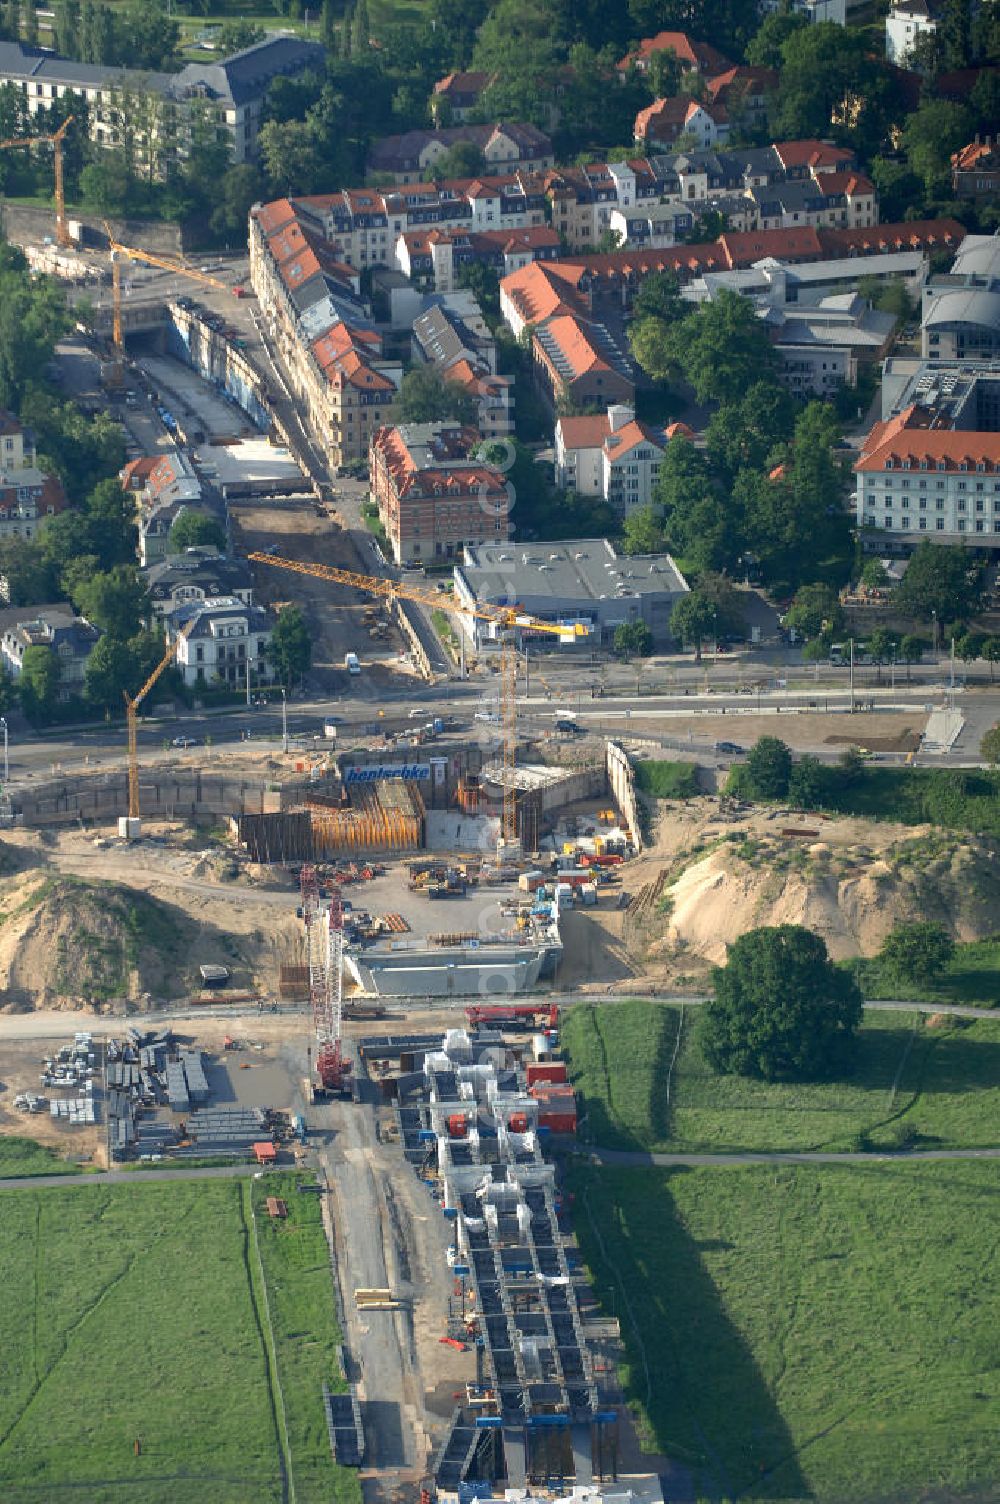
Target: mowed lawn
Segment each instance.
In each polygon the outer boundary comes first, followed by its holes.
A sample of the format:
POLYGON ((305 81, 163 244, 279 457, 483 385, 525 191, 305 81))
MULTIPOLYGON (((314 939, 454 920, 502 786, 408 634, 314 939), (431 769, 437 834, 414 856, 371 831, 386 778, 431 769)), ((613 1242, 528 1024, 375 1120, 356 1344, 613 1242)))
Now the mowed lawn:
POLYGON ((580 1165, 569 1174, 577 1232, 605 1310, 619 1316, 628 1347, 627 1392, 644 1419, 652 1447, 691 1467, 699 1497, 841 1504, 939 1504, 1000 1499, 1000 1357, 1000 1286, 994 1272, 997 1227, 1000 1223, 1000 1164, 993 1161, 918 1163, 898 1162, 843 1166, 721 1167, 690 1169, 601 1169, 580 1165))
MULTIPOLYGON (((268 1504, 284 1497, 278 1411, 263 1333, 269 1328, 258 1274, 252 1278, 254 1250, 248 1187, 237 1180, 0 1190, 0 1352, 0 1496, 6 1504, 86 1499, 88 1504, 238 1504, 268 1504)), ((326 1246, 315 1241, 319 1198, 289 1193, 283 1248, 269 1246, 279 1235, 257 1225, 273 1321, 278 1376, 297 1412, 286 1428, 303 1477, 297 1500, 360 1499, 357 1483, 327 1462, 324 1486, 319 1483, 323 1377, 336 1387, 336 1327, 326 1246), (312 1272, 319 1266, 326 1274, 322 1287, 312 1272)), ((265 1193, 265 1180, 253 1183, 254 1202, 265 1193)))
POLYGON ((898 1147, 902 1141, 925 1147, 987 1147, 1000 1145, 1000 1024, 989 1020, 948 1020, 932 1027, 924 1014, 866 1012, 853 1075, 830 1083, 776 1084, 715 1075, 704 1060, 695 1037, 699 1008, 633 1000, 621 1004, 577 1004, 565 1018, 561 1036, 571 1061, 571 1078, 580 1096, 582 1141, 608 1148, 708 1152, 898 1147))
POLYGON ((64 1159, 57 1151, 29 1138, 17 1135, 0 1135, 0 1179, 57 1175, 71 1175, 80 1173, 77 1165, 64 1159))

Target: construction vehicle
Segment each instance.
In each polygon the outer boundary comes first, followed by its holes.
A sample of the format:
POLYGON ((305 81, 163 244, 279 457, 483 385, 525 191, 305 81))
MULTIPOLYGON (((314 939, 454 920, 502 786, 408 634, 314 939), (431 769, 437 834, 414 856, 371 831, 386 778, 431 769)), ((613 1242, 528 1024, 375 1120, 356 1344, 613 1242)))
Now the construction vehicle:
POLYGON ((192 616, 191 620, 179 631, 159 662, 134 697, 124 692, 126 707, 128 762, 128 820, 127 829, 129 839, 137 839, 141 832, 140 821, 139 772, 137 745, 137 720, 138 708, 168 666, 172 663, 181 641, 186 639, 196 624, 197 616, 192 616))
POLYGON ((75 116, 69 115, 53 134, 16 138, 0 141, 0 149, 6 149, 48 144, 53 145, 54 161, 54 194, 56 210, 56 240, 61 248, 69 248, 73 243, 69 230, 65 204, 63 158, 63 140, 75 116))
POLYGON ((314 578, 348 586, 391 603, 395 599, 408 600, 433 610, 460 616, 467 615, 491 624, 500 639, 500 699, 503 753, 501 843, 506 850, 518 846, 518 820, 516 778, 517 718, 516 681, 518 659, 516 631, 523 630, 553 635, 570 642, 590 634, 590 627, 584 623, 555 624, 527 614, 515 606, 487 603, 471 606, 457 603, 441 592, 392 579, 372 577, 329 566, 287 559, 264 552, 254 552, 248 555, 250 561, 292 571, 314 578))
POLYGON ((113 330, 112 336, 113 358, 105 377, 106 385, 113 390, 121 389, 124 377, 124 343, 122 321, 122 299, 121 270, 123 258, 180 276, 217 291, 222 291, 235 296, 242 296, 242 288, 238 293, 232 286, 209 274, 191 267, 180 261, 152 253, 138 247, 124 245, 116 239, 109 223, 105 219, 104 224, 112 266, 113 330))
POLYGON ((316 1052, 315 1076, 310 1075, 308 1084, 310 1101, 322 1101, 334 1096, 349 1095, 351 1090, 351 1064, 343 1055, 341 1038, 343 1009, 342 996, 343 910, 339 889, 331 889, 326 903, 322 901, 316 870, 312 864, 303 864, 300 876, 302 914, 306 930, 310 1001, 312 1009, 314 1042, 316 1052))

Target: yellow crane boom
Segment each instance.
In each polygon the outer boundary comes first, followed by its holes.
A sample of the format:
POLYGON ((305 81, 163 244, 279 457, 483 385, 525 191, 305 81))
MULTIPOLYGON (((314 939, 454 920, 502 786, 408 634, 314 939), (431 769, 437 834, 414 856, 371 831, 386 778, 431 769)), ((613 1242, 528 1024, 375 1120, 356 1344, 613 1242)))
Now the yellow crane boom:
POLYGON ((52 144, 54 149, 54 193, 56 209, 56 236, 58 244, 65 248, 72 244, 68 228, 65 204, 62 144, 68 128, 73 122, 75 116, 69 115, 54 133, 27 137, 16 138, 0 141, 0 149, 31 146, 42 144, 52 144))
POLYGON ((140 818, 139 791, 139 770, 137 748, 137 709, 175 657, 180 642, 188 637, 197 620, 195 615, 179 632, 134 698, 124 691, 126 707, 128 754, 128 812, 130 818, 136 819, 140 818))
POLYGON ((517 606, 488 603, 472 606, 460 605, 441 593, 390 579, 369 576, 329 566, 287 559, 261 552, 252 552, 248 557, 250 561, 288 570, 314 578, 352 587, 385 600, 402 599, 455 615, 468 615, 491 623, 497 628, 501 647, 500 702, 502 715, 503 777, 503 810, 501 828, 504 841, 517 841, 517 798, 514 776, 517 740, 516 677, 517 667, 515 629, 522 628, 558 636, 563 640, 589 636, 589 627, 579 622, 563 626, 542 620, 520 610, 517 606))

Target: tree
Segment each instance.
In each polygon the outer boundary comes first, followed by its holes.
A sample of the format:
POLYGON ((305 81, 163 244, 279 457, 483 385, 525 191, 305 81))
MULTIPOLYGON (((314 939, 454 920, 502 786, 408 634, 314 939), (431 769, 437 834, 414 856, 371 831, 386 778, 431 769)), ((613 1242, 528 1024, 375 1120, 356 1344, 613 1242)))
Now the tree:
POLYGON ((776 10, 766 15, 757 32, 748 45, 746 51, 746 62, 752 66, 765 67, 777 70, 783 65, 782 47, 793 33, 808 26, 808 19, 802 14, 776 10))
POLYGON ((215 234, 223 237, 227 244, 235 243, 237 237, 245 238, 247 221, 250 209, 262 196, 263 182, 260 172, 255 165, 246 163, 232 165, 223 175, 219 187, 219 196, 209 216, 210 227, 215 234))
POLYGON ((661 551, 664 545, 664 537, 662 525, 657 509, 651 506, 632 508, 626 515, 623 526, 623 545, 626 553, 632 555, 651 554, 661 551))
POLYGON ((721 569, 731 565, 740 552, 742 541, 730 509, 725 506, 715 487, 708 463, 703 454, 684 436, 678 434, 667 443, 656 484, 655 502, 663 511, 665 536, 672 550, 683 557, 689 569, 696 572, 721 569))
POLYGON ((836 633, 842 629, 844 617, 837 592, 828 585, 818 583, 800 586, 784 619, 784 624, 808 639, 824 633, 836 633))
POLYGON ((223 55, 229 55, 249 48, 264 39, 265 33, 262 27, 242 17, 225 19, 218 33, 218 47, 223 55))
POLYGON ((185 508, 177 517, 171 527, 169 535, 169 546, 172 551, 179 552, 195 547, 214 546, 221 552, 225 551, 227 543, 225 529, 218 519, 206 513, 191 509, 185 508))
POLYGON ((28 719, 34 722, 42 722, 48 718, 56 702, 60 678, 60 666, 54 650, 46 645, 27 646, 23 655, 19 686, 21 705, 28 719))
POLYGON ((458 140, 443 153, 432 166, 431 174, 433 181, 445 181, 454 179, 475 178, 488 169, 480 149, 474 142, 458 140))
POLYGON ((728 289, 723 289, 715 299, 701 305, 668 330, 666 349, 670 361, 679 368, 701 402, 734 402, 744 395, 747 389, 773 368, 776 357, 765 328, 750 300, 728 289))
POLYGON ((819 808, 825 801, 830 781, 830 771, 815 757, 807 754, 794 763, 789 779, 788 790, 789 803, 798 808, 808 810, 819 808))
POLYGON ((632 657, 646 657, 652 652, 653 638, 650 627, 643 621, 622 622, 616 627, 613 638, 614 651, 627 660, 632 657))
POLYGON ((987 635, 982 642, 982 656, 990 663, 990 678, 992 682, 994 678, 994 664, 1000 660, 1000 637, 993 635, 987 635))
POLYGON ((117 478, 110 478, 98 483, 89 494, 85 506, 90 551, 96 554, 103 568, 116 564, 125 564, 134 561, 138 542, 138 531, 133 498, 124 490, 117 478))
POLYGON ((915 634, 904 634, 899 643, 899 658, 907 665, 907 683, 910 679, 910 666, 921 661, 925 646, 923 640, 915 634))
POLYGON ((723 482, 729 483, 742 468, 765 469, 776 448, 792 437, 796 415, 796 403, 785 389, 772 380, 755 381, 737 400, 721 405, 711 418, 706 431, 706 448, 712 463, 723 482))
POLYGON ((981 656, 985 637, 981 634, 970 632, 964 632, 955 638, 955 654, 962 662, 973 662, 981 656))
POLYGON ((0 540, 0 573, 7 581, 8 603, 13 606, 35 605, 54 601, 59 594, 58 571, 38 541, 7 538, 0 540))
POLYGON ((124 692, 134 693, 138 687, 135 655, 128 643, 105 633, 94 646, 86 666, 84 680, 84 698, 91 704, 107 712, 121 712, 124 692))
POLYGON ((805 1080, 836 1076, 846 1071, 851 1064, 856 1031, 862 1019, 863 1001, 855 980, 831 962, 823 939, 798 925, 751 930, 728 948, 726 965, 712 970, 713 997, 702 1007, 698 1038, 705 1058, 716 1072, 773 1080, 805 1080))
POLYGON ((955 946, 951 936, 939 925, 926 921, 897 924, 884 941, 878 958, 902 981, 925 986, 932 982, 946 969, 954 954, 955 946))
POLYGON ((275 624, 270 645, 270 657, 279 677, 288 688, 294 679, 301 679, 310 669, 312 658, 312 642, 301 610, 298 606, 290 605, 282 609, 275 624))
POLYGON ((102 214, 119 213, 124 209, 134 188, 134 179, 123 151, 115 149, 102 151, 96 159, 85 166, 80 175, 80 192, 86 204, 102 214))
POLYGON ((889 629, 882 627, 878 627, 871 632, 868 642, 868 651, 877 668, 877 681, 881 684, 881 668, 884 663, 891 660, 895 654, 898 640, 897 635, 889 629))
POLYGON ((788 793, 792 764, 791 752, 785 743, 773 736, 764 736, 759 738, 749 752, 745 766, 745 775, 749 783, 750 790, 755 797, 765 799, 781 799, 788 793))
POLYGON ((891 124, 902 111, 902 103, 892 75, 881 59, 873 56, 868 37, 860 28, 844 28, 828 21, 794 30, 781 45, 780 82, 771 124, 781 135, 775 139, 799 139, 837 135, 851 139, 866 158, 881 148, 891 124))
POLYGON ((872 557, 865 562, 860 575, 860 583, 868 589, 876 590, 885 588, 888 582, 888 575, 884 565, 880 559, 872 557))
POLYGON ((669 325, 685 316, 690 308, 681 297, 679 283, 675 275, 670 272, 652 272, 642 280, 633 304, 633 317, 636 321, 649 317, 656 317, 669 325))
POLYGON ((414 366, 404 377, 400 394, 399 410, 402 421, 418 423, 452 419, 466 426, 474 426, 477 418, 476 403, 471 393, 457 383, 449 380, 433 365, 414 366))
POLYGON ((923 179, 926 195, 931 198, 947 196, 950 186, 950 156, 969 140, 973 129, 973 116, 965 105, 942 99, 924 99, 917 110, 908 117, 903 132, 903 144, 910 170, 923 179))
POLYGON ((136 635, 150 608, 147 589, 134 567, 118 565, 109 571, 101 571, 76 584, 71 598, 79 611, 91 622, 113 637, 124 640, 136 635))
POLYGON ((980 594, 978 565, 961 545, 938 545, 926 540, 920 543, 910 558, 906 571, 896 593, 896 604, 900 612, 929 622, 935 616, 938 622, 964 620, 977 606, 980 594))
POLYGON ((1000 725, 995 725, 983 735, 980 744, 981 757, 995 767, 1000 761, 1000 725))
POLYGON ((670 619, 670 630, 672 635, 683 643, 695 647, 695 662, 701 662, 703 640, 717 630, 718 613, 715 603, 701 590, 695 588, 680 598, 672 608, 670 619))

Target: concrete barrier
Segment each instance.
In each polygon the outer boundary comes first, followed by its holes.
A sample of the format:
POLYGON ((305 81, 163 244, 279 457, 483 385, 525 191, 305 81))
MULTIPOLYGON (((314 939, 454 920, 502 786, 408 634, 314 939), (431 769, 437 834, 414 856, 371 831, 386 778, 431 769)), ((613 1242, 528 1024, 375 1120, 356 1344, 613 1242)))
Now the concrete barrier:
POLYGON ((638 853, 643 847, 633 770, 627 752, 619 743, 609 740, 606 744, 607 779, 613 796, 625 821, 631 830, 634 844, 638 853))

